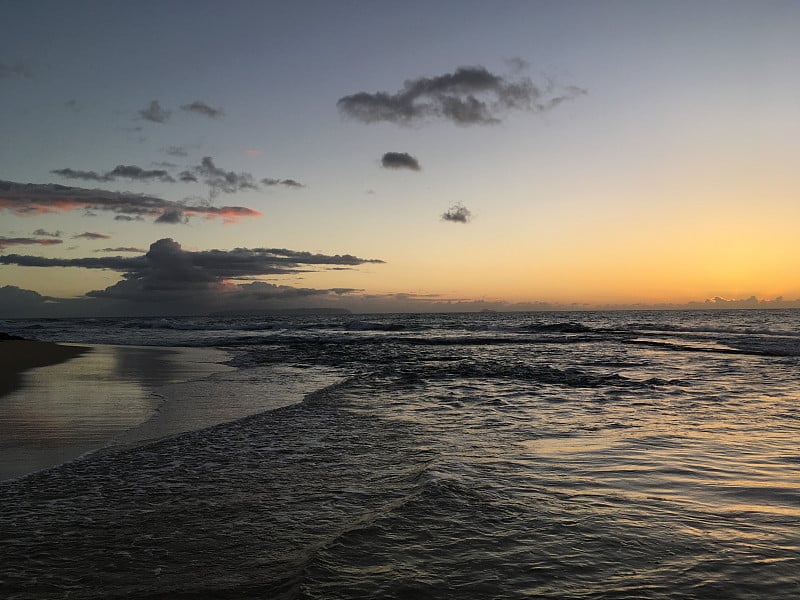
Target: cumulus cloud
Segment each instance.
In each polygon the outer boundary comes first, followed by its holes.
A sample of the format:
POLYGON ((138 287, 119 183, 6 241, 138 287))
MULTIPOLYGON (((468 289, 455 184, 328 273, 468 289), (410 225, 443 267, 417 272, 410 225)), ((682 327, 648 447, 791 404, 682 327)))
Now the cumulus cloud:
POLYGON ((472 216, 471 211, 462 205, 457 204, 450 207, 446 212, 441 215, 442 220, 452 222, 466 224, 471 220, 472 216))
POLYGON ((13 254, 0 256, 0 264, 34 267, 77 267, 118 271, 122 276, 120 281, 102 290, 87 293, 88 298, 157 304, 162 311, 181 313, 258 306, 259 302, 342 295, 355 291, 349 288, 314 289, 283 286, 261 281, 235 282, 261 276, 288 275, 331 268, 353 268, 364 264, 384 262, 376 259, 364 259, 349 254, 328 255, 274 248, 191 251, 183 249, 180 244, 168 237, 152 243, 147 253, 141 256, 125 257, 119 256, 72 258, 49 258, 13 254))
POLYGON ((24 245, 52 245, 61 244, 63 240, 51 238, 23 238, 21 237, 11 238, 0 236, 0 250, 9 246, 24 245))
POLYGON ((138 111, 140 118, 156 123, 165 123, 169 118, 172 112, 163 108, 162 108, 159 102, 153 99, 148 106, 138 111))
POLYGON ((32 235, 57 238, 61 237, 63 231, 57 230, 54 232, 49 232, 41 228, 39 228, 32 232, 32 235))
POLYGON ((214 108, 201 101, 195 101, 189 104, 182 105, 181 108, 184 111, 202 115, 207 117, 216 119, 224 115, 224 111, 220 108, 214 108))
POLYGON ((160 169, 147 170, 135 165, 118 165, 113 169, 102 174, 95 171, 74 170, 76 169, 67 168, 52 170, 51 173, 69 179, 73 179, 89 181, 108 182, 121 178, 138 181, 143 181, 158 180, 164 182, 175 182, 175 180, 166 170, 160 169))
POLYGON ((90 240, 105 239, 109 239, 112 237, 109 235, 96 232, 87 232, 89 231, 80 234, 72 235, 73 239, 86 239, 90 240))
POLYGON ((96 211, 109 211, 124 221, 138 220, 147 217, 157 219, 166 213, 173 214, 179 210, 185 218, 197 216, 209 219, 222 219, 224 223, 235 223, 241 218, 262 216, 260 212, 246 207, 234 206, 217 207, 209 205, 193 205, 165 200, 157 197, 127 192, 115 192, 99 189, 88 189, 51 184, 25 184, 0 180, 0 211, 6 210, 21 216, 62 213, 77 210, 83 210, 85 214, 96 214, 96 211))
POLYGON ((418 171, 421 169, 418 160, 414 157, 407 153, 393 152, 386 152, 381 159, 381 163, 384 168, 397 169, 406 169, 418 171))
POLYGON ((14 63, 7 63, 0 60, 0 79, 5 78, 33 78, 33 73, 29 65, 21 60, 14 63))
POLYGON ((401 89, 395 92, 360 92, 340 98, 336 104, 344 115, 365 123, 388 122, 404 125, 411 125, 427 119, 444 119, 459 125, 482 125, 499 123, 506 112, 513 110, 543 112, 551 109, 564 101, 585 93, 581 88, 570 87, 555 91, 552 84, 537 86, 527 76, 514 80, 492 73, 482 66, 458 67, 455 72, 433 77, 423 77, 405 81, 401 89))

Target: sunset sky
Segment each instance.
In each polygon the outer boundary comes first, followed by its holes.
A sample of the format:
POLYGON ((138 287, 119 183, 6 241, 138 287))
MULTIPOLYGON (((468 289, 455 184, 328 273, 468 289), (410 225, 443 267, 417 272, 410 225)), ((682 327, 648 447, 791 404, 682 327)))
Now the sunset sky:
POLYGON ((0 51, 0 315, 31 314, 61 306, 76 314, 334 306, 360 310, 437 310, 449 301, 463 308, 658 305, 751 298, 789 307, 800 297, 800 2, 486 1, 447 2, 62 2, 1 2, 4 25, 0 51))

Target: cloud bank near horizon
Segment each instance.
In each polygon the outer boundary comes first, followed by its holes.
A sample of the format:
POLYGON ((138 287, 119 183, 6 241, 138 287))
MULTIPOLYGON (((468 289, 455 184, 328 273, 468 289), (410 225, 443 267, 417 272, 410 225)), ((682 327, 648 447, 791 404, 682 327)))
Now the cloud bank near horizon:
MULTIPOLYGON (((102 290, 94 290, 87 293, 86 298, 121 301, 134 304, 147 304, 160 307, 171 314, 188 314, 224 308, 255 308, 266 302, 294 300, 304 298, 346 295, 359 291, 351 288, 330 288, 326 289, 298 288, 252 279, 265 276, 280 276, 332 269, 350 269, 367 264, 384 264, 381 259, 366 259, 347 254, 328 255, 278 248, 237 248, 229 250, 188 251, 171 238, 163 238, 153 243, 144 255, 131 257, 116 256, 73 258, 52 258, 14 254, 0 255, 0 264, 42 268, 71 267, 117 271, 122 277, 118 282, 102 290)), ((132 251, 128 248, 108 249, 108 251, 132 251)))

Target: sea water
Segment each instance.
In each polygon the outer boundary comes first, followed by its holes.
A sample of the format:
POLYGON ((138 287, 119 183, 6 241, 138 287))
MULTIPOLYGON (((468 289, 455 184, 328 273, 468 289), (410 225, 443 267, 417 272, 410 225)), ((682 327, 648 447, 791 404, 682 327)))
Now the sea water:
POLYGON ((215 379, 191 384, 213 392, 225 422, 104 452, 0 485, 0 596, 11 598, 767 598, 800 598, 800 311, 700 311, 690 312, 507 313, 90 320, 10 321, 1 324, 6 331, 54 341, 221 347, 234 355, 237 388, 215 379), (281 390, 274 369, 286 369, 299 403, 237 418, 233 395, 281 390))

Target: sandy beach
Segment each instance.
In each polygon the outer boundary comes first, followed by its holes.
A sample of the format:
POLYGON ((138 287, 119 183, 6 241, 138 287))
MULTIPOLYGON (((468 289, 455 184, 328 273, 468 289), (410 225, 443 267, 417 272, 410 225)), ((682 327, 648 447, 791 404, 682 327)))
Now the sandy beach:
POLYGON ((43 342, 19 339, 10 339, 0 338, 0 364, 2 368, 0 372, 0 397, 7 395, 20 387, 21 383, 20 374, 30 369, 58 364, 76 357, 88 351, 88 347, 80 346, 66 346, 48 342, 43 342))
POLYGON ((25 340, 11 339, 0 341, 0 363, 2 367, 2 399, 0 403, 0 480, 16 477, 74 459, 88 452, 104 447, 116 436, 150 419, 164 399, 155 393, 160 387, 180 382, 200 379, 228 368, 220 364, 228 355, 217 350, 206 349, 95 345, 76 346, 25 340))

